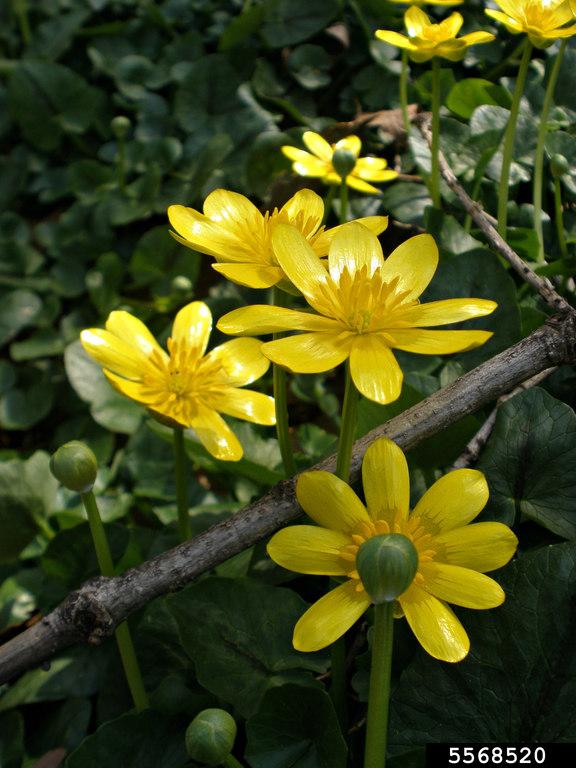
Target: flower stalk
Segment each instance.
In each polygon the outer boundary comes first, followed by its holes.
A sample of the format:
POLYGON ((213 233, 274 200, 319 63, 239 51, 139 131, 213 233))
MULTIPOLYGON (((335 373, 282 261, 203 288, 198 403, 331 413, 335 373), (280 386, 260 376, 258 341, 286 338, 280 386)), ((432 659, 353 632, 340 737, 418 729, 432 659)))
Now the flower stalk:
POLYGON ((185 450, 183 429, 179 427, 174 427, 173 432, 173 439, 175 466, 175 475, 176 493, 178 517, 178 527, 180 539, 183 543, 191 538, 192 534, 190 522, 186 476, 186 454, 185 450))
MULTIPOLYGON (((287 399, 287 377, 285 369, 274 362, 273 367, 273 391, 276 419, 276 432, 286 478, 296 475, 296 466, 290 441, 287 399)), ((272 290, 272 304, 276 306, 287 307, 286 294, 275 285, 272 290)), ((276 333, 272 335, 274 340, 282 338, 284 334, 276 333)))
POLYGON ((432 123, 431 168, 430 191, 434 208, 441 209, 439 162, 440 116, 440 63, 438 57, 432 58, 432 123))
POLYGON ((537 235, 539 244, 538 261, 544 264, 545 260, 542 220, 543 174, 545 142, 548 128, 548 119, 554 93, 568 39, 564 39, 561 43, 550 74, 540 115, 540 119, 535 157, 533 184, 534 226, 537 235))
POLYGON ((522 57, 516 81, 508 124, 505 132, 501 172, 498 197, 498 232, 504 239, 506 235, 507 219, 507 208, 509 192, 509 181, 510 171, 513 155, 517 121, 519 112, 520 103, 523 92, 533 47, 530 41, 526 39, 522 57))
MULTIPOLYGON (((115 629, 115 636, 127 682, 137 711, 142 711, 149 707, 148 698, 144 686, 142 676, 136 656, 128 624, 125 620, 115 629)), ((103 576, 110 577, 114 576, 114 568, 111 554, 105 531, 92 489, 80 494, 86 512, 100 570, 103 576)))
POLYGON ((340 187, 340 224, 346 223, 348 219, 348 194, 347 177, 344 177, 341 182, 340 187))
POLYGON ((394 601, 379 604, 374 606, 374 620, 368 708, 365 747, 364 768, 385 768, 387 743, 391 669, 393 645, 393 627, 394 617, 393 613, 394 601))
POLYGON ((410 124, 408 108, 408 78, 409 74, 408 57, 408 53, 406 50, 402 50, 401 59, 401 68, 399 90, 400 103, 404 129, 406 133, 407 141, 408 141, 410 134, 410 124))

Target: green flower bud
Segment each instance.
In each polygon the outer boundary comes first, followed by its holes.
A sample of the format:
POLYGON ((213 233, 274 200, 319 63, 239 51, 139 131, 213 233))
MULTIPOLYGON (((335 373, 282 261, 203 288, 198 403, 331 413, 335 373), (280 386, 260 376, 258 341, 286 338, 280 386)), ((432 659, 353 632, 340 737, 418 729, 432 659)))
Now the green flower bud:
POLYGON ((352 152, 346 149, 338 149, 334 151, 332 159, 332 164, 337 174, 344 179, 352 172, 356 164, 357 158, 352 152))
POLYGON ((63 486, 71 490, 81 493, 86 493, 92 489, 97 475, 98 467, 95 455, 85 444, 79 441, 71 441, 61 446, 52 456, 50 460, 50 468, 52 473, 63 486))
POLYGON ((216 766, 221 764, 231 752, 236 738, 237 726, 232 716, 225 710, 214 708, 204 710, 197 715, 187 728, 185 737, 187 754, 194 760, 209 766, 216 766))
POLYGON ((569 162, 563 155, 559 154, 554 154, 551 158, 550 162, 550 166, 552 174, 554 178, 559 178, 569 172, 570 168, 569 162))
POLYGON ((367 593, 375 604, 379 604, 392 601, 402 594, 411 584, 416 574, 418 567, 418 554, 412 542, 402 534, 384 534, 370 538, 360 547, 356 559, 356 567, 367 593))
POLYGON ((131 127, 131 122, 127 117, 123 116, 117 116, 112 119, 111 123, 111 127, 113 132, 118 139, 124 139, 127 135, 131 127))
POLYGON ((172 283, 172 287, 173 291, 177 292, 188 293, 192 291, 193 285, 191 280, 187 276, 183 275, 178 275, 173 278, 172 283))

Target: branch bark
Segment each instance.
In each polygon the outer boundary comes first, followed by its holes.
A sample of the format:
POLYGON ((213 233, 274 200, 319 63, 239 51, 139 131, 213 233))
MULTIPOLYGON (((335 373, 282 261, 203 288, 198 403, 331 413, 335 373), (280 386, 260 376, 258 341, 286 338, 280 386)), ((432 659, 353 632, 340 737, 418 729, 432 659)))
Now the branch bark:
MULTIPOLYGON (((157 597, 179 589, 198 576, 268 536, 301 514, 295 499, 295 478, 276 485, 269 493, 228 520, 213 527, 191 540, 115 578, 98 578, 84 584, 53 611, 33 626, 0 648, 0 683, 5 682, 50 658, 58 652, 78 642, 98 643, 113 632, 116 625, 157 597)), ((517 344, 498 355, 355 442, 351 470, 352 482, 358 479, 363 456, 368 445, 380 436, 388 436, 406 450, 495 399, 547 368, 576 360, 576 313, 572 311, 549 319, 545 325, 517 344)), ((334 471, 335 455, 313 468, 334 471)))
MULTIPOLYGON (((548 279, 538 276, 524 260, 517 254, 499 234, 492 224, 493 219, 483 210, 480 204, 472 200, 458 181, 454 173, 447 162, 444 156, 440 151, 439 156, 439 165, 441 174, 446 183, 455 194, 478 227, 484 234, 489 245, 504 257, 516 272, 539 293, 549 306, 556 312, 571 312, 571 306, 555 289, 553 285, 548 279)), ((420 129, 427 142, 431 146, 431 129, 429 120, 424 120, 420 125, 420 129)))

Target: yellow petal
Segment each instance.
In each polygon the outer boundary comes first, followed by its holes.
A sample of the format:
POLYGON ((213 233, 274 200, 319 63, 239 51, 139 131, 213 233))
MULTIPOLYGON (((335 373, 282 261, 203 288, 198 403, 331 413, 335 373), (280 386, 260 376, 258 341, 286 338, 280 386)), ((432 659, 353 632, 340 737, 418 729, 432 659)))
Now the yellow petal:
POLYGON ((217 323, 217 328, 223 332, 232 335, 255 335, 266 334, 290 330, 309 330, 328 331, 337 333, 343 328, 339 322, 310 312, 304 312, 268 305, 254 305, 237 309, 223 316, 217 323))
POLYGON ((404 519, 408 517, 410 498, 410 485, 407 461, 401 449, 392 441, 386 438, 380 438, 371 444, 366 451, 362 466, 362 476, 364 492, 369 513, 372 519, 390 522, 398 516, 404 519))
POLYGON ((274 562, 289 570, 305 574, 341 576, 346 575, 347 569, 345 562, 340 556, 340 551, 351 543, 350 537, 344 533, 314 526, 304 525, 296 525, 284 529, 275 534, 270 541, 267 547, 268 554, 274 562))
POLYGON ((388 30, 377 30, 375 34, 378 39, 395 47, 403 49, 409 49, 413 48, 413 44, 409 38, 397 32, 388 30))
POLYGON ((510 16, 502 12, 490 9, 485 9, 485 13, 490 17, 504 24, 510 33, 516 34, 524 31, 524 25, 510 16))
POLYGON ((157 398, 150 396, 149 390, 139 382, 131 381, 116 375, 105 369, 103 370, 106 377, 115 390, 136 402, 148 407, 154 404, 158 405, 157 398))
POLYGON ((262 351, 272 361, 294 372, 303 373, 320 373, 336 367, 346 360, 350 353, 352 338, 343 334, 323 332, 313 332, 284 338, 264 344, 262 351))
POLYGON ((265 374, 271 362, 261 352, 262 342, 252 338, 240 338, 228 341, 210 351, 205 359, 208 364, 218 361, 224 370, 228 384, 238 387, 248 385, 265 374))
POLYGON ((470 645, 468 637, 459 620, 448 606, 427 592, 412 584, 410 588, 400 597, 399 601, 409 624, 417 639, 426 651, 435 658, 449 662, 459 662, 467 655, 470 645))
POLYGON ((372 603, 364 591, 356 592, 354 581, 348 581, 331 591, 311 606, 298 621, 294 629, 293 644, 296 650, 310 652, 319 650, 331 644, 343 635, 358 620, 372 603))
POLYGON ((491 42, 495 39, 495 35, 487 32, 481 31, 477 31, 464 35, 458 39, 462 42, 467 46, 478 44, 482 44, 491 42))
POLYGON ((420 327, 444 325, 490 314, 498 307, 497 303, 491 300, 468 298, 462 299, 450 299, 426 303, 413 306, 398 312, 398 317, 402 322, 412 326, 420 327))
POLYGON ((269 288, 277 284, 283 277, 283 271, 278 267, 261 264, 246 264, 214 263, 212 267, 227 279, 238 284, 252 288, 260 289, 269 288))
POLYGON ((310 189, 304 189, 298 191, 294 196, 287 201, 280 211, 280 215, 286 215, 291 223, 299 229, 306 238, 310 237, 321 227, 324 216, 324 203, 321 197, 310 189))
POLYGON ((221 240, 225 235, 217 224, 210 221, 207 217, 193 209, 178 205, 173 205, 168 208, 169 221, 178 234, 174 237, 179 242, 203 253, 217 257, 223 254, 223 246, 221 240))
POLYGON ((334 150, 344 150, 349 152, 356 157, 358 157, 360 153, 362 144, 360 138, 355 135, 350 135, 338 141, 335 145, 334 150))
POLYGON ((510 528, 500 523, 494 522, 483 522, 456 528, 447 532, 434 537, 434 546, 437 552, 437 558, 450 564, 473 569, 480 572, 485 572, 497 569, 507 564, 516 551, 518 540, 510 528))
POLYGON ((443 20, 438 26, 441 31, 442 37, 445 39, 455 38, 462 27, 463 22, 463 18, 461 14, 457 12, 453 12, 450 16, 443 20))
POLYGON ((356 222, 351 222, 341 227, 334 236, 330 245, 328 260, 330 275, 335 282, 339 281, 340 276, 345 269, 351 276, 363 268, 367 270, 367 276, 372 277, 374 272, 382 268, 384 264, 382 248, 378 239, 369 229, 356 222))
POLYGON ((387 281, 398 279, 399 290, 406 291, 406 301, 418 298, 428 285, 433 277, 438 265, 438 249, 432 236, 425 234, 421 234, 410 238, 395 249, 386 260, 382 273, 383 279, 387 281))
POLYGON ((448 473, 435 482, 422 497, 413 510, 412 517, 419 517, 426 520, 426 527, 430 529, 432 533, 443 533, 458 527, 464 526, 476 517, 487 503, 489 492, 485 476, 479 470, 465 469, 460 469, 448 473))
POLYGON ((305 131, 302 137, 304 143, 309 150, 320 159, 326 162, 331 162, 333 153, 332 147, 330 145, 321 135, 311 131, 305 131))
MULTIPOLYGON (((323 256, 328 253, 330 244, 338 231, 343 227, 348 226, 349 222, 324 231, 313 240, 312 245, 314 250, 319 256, 323 256)), ((355 220, 355 223, 362 225, 371 231, 374 235, 378 235, 384 231, 388 225, 388 216, 372 216, 370 217, 363 217, 355 220)))
POLYGON ((470 569, 448 564, 432 562, 421 565, 421 573, 424 578, 424 589, 431 594, 440 599, 463 607, 482 610, 496 607, 504 603, 505 595, 503 590, 498 583, 489 577, 470 569))
POLYGON ((404 18, 405 27, 410 38, 418 37, 418 38, 423 36, 424 30, 432 25, 432 23, 426 13, 419 8, 412 6, 406 11, 404 18))
POLYGON ((166 352, 162 349, 148 329, 141 321, 129 313, 124 311, 112 311, 106 322, 106 329, 129 345, 135 347, 147 357, 149 358, 155 353, 165 361, 169 360, 166 352))
POLYGON ((367 156, 368 157, 359 158, 356 163, 355 168, 355 172, 360 174, 361 173, 363 177, 368 178, 365 174, 371 172, 379 172, 387 168, 387 161, 382 158, 367 156))
POLYGON ((209 405, 219 412, 240 419, 254 423, 270 426, 276 424, 274 398, 258 392, 235 388, 228 388, 224 393, 210 397, 209 405))
POLYGON ((356 176, 354 170, 351 174, 346 177, 346 184, 351 188, 369 194, 380 194, 380 190, 364 181, 356 176))
POLYGON ((350 369, 352 378, 356 387, 364 396, 373 401, 383 404, 395 401, 400 396, 403 378, 402 371, 390 349, 382 338, 378 334, 355 335, 350 356, 350 369))
POLYGON ((217 189, 210 193, 206 199, 203 207, 205 215, 214 222, 236 225, 240 224, 243 229, 253 223, 260 223, 263 219, 262 215, 253 203, 246 197, 238 193, 222 189, 217 189))
POLYGON ((192 352, 195 360, 202 357, 206 349, 212 328, 212 315, 209 308, 204 302, 196 301, 185 306, 178 312, 174 321, 172 332, 173 341, 192 352))
POLYGON ((102 329, 88 329, 81 332, 80 339, 85 351, 102 366, 127 379, 139 381, 144 373, 149 363, 147 357, 136 347, 131 346, 110 332, 102 329))
POLYGON ((413 329, 391 329, 389 334, 391 347, 420 354, 441 355, 467 351, 483 344, 490 339, 493 333, 486 331, 436 331, 413 329))
POLYGON ((303 294, 308 300, 315 309, 315 299, 321 287, 329 291, 328 282, 328 275, 318 256, 305 238, 294 226, 280 224, 274 228, 272 235, 272 243, 275 255, 286 276, 303 294))
POLYGON ((225 461, 239 461, 243 455, 243 449, 237 438, 221 416, 214 410, 197 403, 197 414, 191 421, 190 425, 194 430, 199 440, 209 453, 216 458, 225 461))
POLYGON ((299 503, 306 513, 319 525, 328 529, 345 533, 352 531, 363 523, 368 523, 370 519, 364 506, 354 491, 343 481, 333 474, 325 471, 303 472, 298 478, 296 488, 296 495, 299 503))

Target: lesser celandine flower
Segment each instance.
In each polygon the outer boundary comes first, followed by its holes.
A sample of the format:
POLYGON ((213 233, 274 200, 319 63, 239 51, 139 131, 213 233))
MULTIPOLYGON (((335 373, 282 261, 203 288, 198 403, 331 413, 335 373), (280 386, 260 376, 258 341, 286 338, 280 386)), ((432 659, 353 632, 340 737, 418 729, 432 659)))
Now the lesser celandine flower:
POLYGON ((406 11, 404 19, 407 36, 394 31, 384 30, 376 30, 377 38, 397 47, 407 50, 411 59, 416 62, 424 62, 436 57, 444 58, 453 61, 460 61, 464 56, 468 47, 476 44, 487 43, 495 39, 493 34, 481 30, 457 37, 463 23, 463 16, 459 13, 455 12, 439 23, 433 23, 424 11, 417 7, 413 6, 406 11))
POLYGON ((445 475, 428 490, 410 513, 409 509, 410 489, 407 463, 401 449, 390 440, 381 437, 366 450, 362 470, 366 506, 348 485, 331 473, 319 471, 303 473, 298 479, 296 494, 301 506, 317 525, 299 525, 288 527, 273 536, 268 546, 269 555, 278 564, 297 573, 328 575, 346 580, 307 610, 295 626, 293 642, 296 649, 303 651, 314 651, 325 647, 344 634, 373 602, 358 574, 357 558, 362 546, 370 539, 392 533, 406 538, 417 555, 417 568, 411 584, 397 597, 396 615, 405 617, 421 645, 433 657, 450 662, 461 661, 469 651, 469 639, 462 625, 447 603, 475 609, 490 609, 502 604, 505 596, 501 587, 484 573, 501 567, 509 561, 517 548, 517 538, 507 526, 492 521, 468 525, 480 512, 488 500, 488 487, 483 474, 477 470, 461 469, 445 475))
POLYGON ((160 346, 143 323, 126 311, 114 311, 108 317, 105 330, 94 328, 83 331, 81 337, 83 348, 103 367, 106 377, 119 392, 145 406, 154 414, 183 426, 193 428, 204 447, 218 459, 236 461, 244 455, 239 441, 222 417, 221 413, 259 424, 271 425, 275 423, 273 398, 258 392, 240 389, 262 376, 268 370, 269 362, 261 353, 261 343, 253 339, 239 339, 224 343, 205 354, 212 326, 212 315, 207 305, 198 301, 183 307, 176 316, 168 343, 168 353, 160 346))
POLYGON ((387 169, 387 163, 385 159, 373 157, 359 157, 362 145, 360 138, 352 134, 331 145, 320 135, 311 131, 305 131, 302 138, 309 152, 287 145, 282 147, 282 151, 293 163, 293 171, 301 176, 321 178, 325 183, 339 185, 345 181, 346 185, 361 192, 378 195, 381 191, 368 182, 388 182, 398 177, 397 172, 387 169))
POLYGON ((533 45, 538 48, 545 48, 549 46, 556 40, 570 37, 576 34, 576 27, 573 8, 569 0, 493 0, 502 10, 485 9, 486 14, 492 18, 504 24, 509 32, 513 34, 525 33, 533 45))
POLYGON ((492 334, 482 330, 422 330, 489 314, 497 307, 495 302, 483 299, 453 299, 420 304, 418 298, 431 281, 438 264, 438 251, 433 238, 428 235, 418 235, 404 242, 385 260, 378 238, 361 224, 352 221, 338 232, 330 246, 327 270, 304 238, 295 228, 285 225, 277 227, 273 235, 273 244, 278 261, 289 278, 302 293, 315 313, 270 306, 252 306, 235 310, 221 318, 217 325, 224 333, 251 335, 293 330, 304 332, 264 344, 261 351, 274 362, 298 373, 316 373, 326 371, 349 359, 352 379, 357 389, 369 399, 382 403, 391 402, 400 396, 403 374, 392 352, 393 348, 423 354, 446 354, 470 349, 486 342, 492 334))
MULTIPOLYGON (((239 193, 218 189, 207 196, 203 208, 203 213, 181 205, 173 205, 168 208, 169 221, 176 231, 171 233, 183 245, 215 257, 214 269, 231 281, 253 288, 267 288, 286 281, 285 276, 275 257, 271 242, 271 235, 277 225, 281 223, 294 225, 307 240, 318 256, 326 256, 331 240, 339 228, 326 229, 321 225, 324 218, 324 204, 320 196, 308 189, 297 192, 280 210, 276 209, 263 215, 249 199, 239 193)), ((386 229, 388 218, 383 216, 372 216, 358 220, 378 234, 386 229)))

